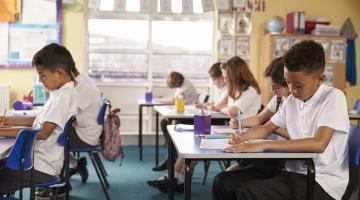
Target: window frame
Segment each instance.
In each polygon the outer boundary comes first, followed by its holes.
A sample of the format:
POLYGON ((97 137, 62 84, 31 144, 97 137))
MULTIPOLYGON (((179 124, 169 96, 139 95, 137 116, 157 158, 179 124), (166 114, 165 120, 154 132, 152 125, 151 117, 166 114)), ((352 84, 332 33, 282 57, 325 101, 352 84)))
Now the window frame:
MULTIPOLYGON (((153 79, 153 73, 151 65, 151 57, 154 55, 202 55, 209 56, 211 60, 210 63, 214 60, 214 42, 212 42, 210 52, 205 51, 187 50, 163 50, 153 49, 152 44, 152 21, 158 20, 171 21, 204 21, 213 23, 213 30, 215 29, 215 22, 214 18, 215 16, 214 12, 188 14, 176 13, 165 14, 163 13, 157 12, 157 0, 151 0, 152 2, 151 8, 149 14, 138 12, 130 12, 118 13, 115 11, 99 11, 89 10, 88 6, 88 2, 85 2, 85 52, 85 64, 84 69, 87 75, 89 74, 89 53, 123 53, 142 54, 147 55, 147 78, 129 82, 130 78, 128 78, 123 81, 119 79, 113 79, 114 81, 110 82, 102 80, 96 80, 96 83, 100 85, 147 85, 150 83, 155 86, 160 86, 164 85, 165 79, 153 79), (143 50, 125 49, 114 49, 109 51, 104 49, 92 50, 89 49, 89 39, 88 20, 90 19, 109 19, 132 20, 146 20, 148 24, 148 36, 147 49, 143 50)), ((193 82, 198 85, 208 85, 210 80, 199 79, 192 79, 193 82)), ((215 32, 213 31, 212 35, 213 41, 215 38, 215 32)))

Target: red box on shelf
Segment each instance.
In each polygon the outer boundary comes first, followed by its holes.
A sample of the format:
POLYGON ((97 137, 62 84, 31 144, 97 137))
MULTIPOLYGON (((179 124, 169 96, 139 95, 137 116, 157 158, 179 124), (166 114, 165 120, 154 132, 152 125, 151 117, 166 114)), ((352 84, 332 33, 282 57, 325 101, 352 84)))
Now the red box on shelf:
POLYGON ((329 25, 330 25, 330 22, 324 22, 310 21, 306 21, 305 26, 305 34, 311 34, 311 31, 315 29, 316 24, 329 25))

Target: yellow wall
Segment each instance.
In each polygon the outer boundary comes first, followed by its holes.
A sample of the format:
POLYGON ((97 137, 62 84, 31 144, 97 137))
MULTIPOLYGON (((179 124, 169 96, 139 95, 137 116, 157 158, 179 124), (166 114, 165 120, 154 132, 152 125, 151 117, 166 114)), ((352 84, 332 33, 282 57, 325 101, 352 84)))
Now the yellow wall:
MULTIPOLYGON (((360 12, 357 11, 360 7, 360 1, 358 0, 300 0, 270 0, 266 2, 266 12, 252 12, 252 26, 253 28, 251 38, 251 66, 257 76, 258 74, 258 59, 259 61, 258 53, 259 39, 264 33, 267 21, 273 16, 280 16, 285 17, 287 12, 296 11, 306 11, 306 19, 310 19, 315 16, 325 16, 335 25, 341 26, 344 21, 347 17, 351 18, 354 24, 356 30, 360 33, 360 12)), ((84 24, 84 15, 83 10, 79 12, 64 12, 64 20, 63 43, 71 52, 80 71, 84 70, 85 33, 84 24)), ((21 98, 22 94, 31 90, 33 85, 33 69, 0 69, 0 85, 5 84, 11 84, 11 101, 21 98)), ((348 105, 352 106, 355 100, 360 97, 360 37, 356 41, 358 71, 357 69, 358 84, 354 87, 348 87, 346 91, 348 100, 348 105)))

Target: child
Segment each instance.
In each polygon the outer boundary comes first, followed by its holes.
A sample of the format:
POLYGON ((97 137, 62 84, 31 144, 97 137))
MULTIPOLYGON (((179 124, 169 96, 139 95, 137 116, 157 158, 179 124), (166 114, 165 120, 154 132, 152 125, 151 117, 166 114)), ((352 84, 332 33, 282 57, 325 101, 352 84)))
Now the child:
MULTIPOLYGON (((69 135, 69 147, 76 147, 81 148, 92 147, 98 145, 100 136, 102 132, 102 126, 97 123, 97 117, 99 113, 102 102, 100 92, 90 78, 84 75, 79 73, 75 66, 74 66, 72 70, 76 80, 75 90, 76 88, 78 106, 77 109, 76 121, 74 123, 69 135)), ((70 169, 71 175, 75 173, 80 173, 81 177, 83 183, 86 183, 88 176, 88 172, 86 166, 86 158, 84 157, 80 158, 80 160, 76 160, 75 157, 70 154, 70 169)))
POLYGON ((208 72, 212 82, 215 87, 214 95, 212 97, 212 101, 208 102, 195 104, 196 108, 206 107, 209 109, 214 110, 218 108, 218 107, 227 103, 228 96, 227 89, 227 85, 221 71, 221 64, 222 63, 218 62, 211 66, 208 72))
MULTIPOLYGON (((76 113, 76 94, 73 82, 74 78, 71 72, 74 62, 70 53, 66 48, 57 44, 49 44, 43 48, 34 55, 32 63, 39 75, 39 79, 50 92, 50 97, 41 110, 35 119, 32 126, 40 129, 34 149, 34 163, 33 182, 43 182, 48 181, 59 175, 63 166, 64 156, 64 148, 58 144, 58 138, 63 131, 64 126, 70 117, 76 113)), ((12 193, 21 188, 20 177, 20 172, 9 169, 4 165, 0 167, 0 194, 12 193)), ((31 183, 30 178, 30 171, 25 171, 22 187, 29 187, 31 183)), ((0 136, 12 136, 7 132, 0 132, 0 136)), ((13 124, 18 121, 8 121, 13 124)), ((20 125, 28 124, 19 122, 20 125)), ((14 137, 18 134, 16 133, 12 135, 14 137)))
POLYGON ((227 105, 221 106, 215 110, 220 111, 226 114, 229 114, 233 116, 236 116, 239 110, 244 118, 256 115, 261 107, 261 99, 259 86, 245 61, 238 56, 234 56, 222 65, 222 69, 223 75, 227 82, 228 88, 228 96, 229 94, 227 105))
MULTIPOLYGON (((347 144, 349 128, 349 121, 345 96, 340 90, 322 84, 325 79, 324 71, 325 67, 325 56, 323 47, 319 44, 312 41, 302 41, 291 48, 284 56, 284 75, 291 93, 280 110, 265 124, 240 135, 233 135, 230 142, 236 145, 224 150, 228 152, 259 152, 269 150, 291 152, 315 152, 320 154, 313 159, 316 173, 314 191, 315 199, 341 199, 348 183, 348 175, 347 144), (275 141, 267 141, 255 143, 239 143, 243 141, 256 138, 264 138, 280 127, 287 128, 289 140, 275 141)), ((286 161, 286 171, 280 171, 269 173, 252 169, 221 173, 215 177, 213 187, 213 199, 301 199, 306 199, 306 163, 302 161, 286 161)))
POLYGON ((184 77, 181 73, 172 71, 174 72, 170 72, 167 78, 166 82, 167 86, 171 89, 176 89, 175 94, 174 92, 174 97, 162 97, 155 99, 158 101, 173 103, 175 102, 175 98, 179 98, 182 95, 185 101, 185 104, 190 104, 197 103, 198 99, 198 95, 195 88, 191 82, 184 77))
MULTIPOLYGON (((267 105, 258 115, 247 118, 241 120, 241 126, 250 128, 251 127, 262 125, 265 123, 280 109, 290 92, 287 86, 286 80, 284 78, 284 72, 283 57, 274 59, 271 64, 267 67, 264 73, 266 79, 270 87, 271 91, 274 95, 273 97, 267 105)), ((250 167, 272 168, 274 169, 282 167, 282 162, 279 162, 271 160, 256 160, 254 163, 254 160, 242 160, 237 164, 233 165, 228 168, 227 167, 227 171, 232 171, 240 169, 240 166, 246 167, 250 167)), ((236 118, 232 118, 229 123, 232 128, 238 129, 238 121, 236 118)), ((274 132, 286 138, 286 129, 279 128, 274 132)), ((279 139, 276 135, 272 134, 270 139, 279 139)))
MULTIPOLYGON (((221 63, 217 62, 211 66, 208 72, 212 81, 212 82, 218 90, 218 91, 214 97, 214 102, 211 102, 207 104, 201 104, 199 103, 195 105, 198 107, 208 106, 211 107, 216 107, 227 101, 227 88, 224 77, 222 76, 221 67, 220 68, 221 63)), ((181 192, 183 191, 184 175, 184 160, 182 159, 177 159, 174 169, 175 169, 175 177, 177 181, 177 183, 175 186, 175 190, 181 192)), ((151 180, 146 182, 151 186, 158 188, 163 192, 167 192, 167 188, 168 182, 167 175, 165 175, 156 180, 151 180)), ((197 162, 193 161, 191 166, 193 170, 197 162)))
MULTIPOLYGON (((195 88, 191 82, 184 77, 181 73, 172 71, 174 72, 170 72, 168 76, 166 81, 167 85, 170 89, 177 88, 173 97, 165 97, 157 98, 156 101, 166 102, 170 103, 174 103, 175 102, 175 98, 182 97, 184 98, 185 102, 185 104, 189 105, 190 104, 194 104, 198 102, 198 95, 195 88)), ((167 143, 169 134, 167 130, 167 125, 171 124, 170 123, 167 119, 162 119, 160 123, 161 123, 161 129, 165 138, 166 143, 167 143)), ((165 159, 162 163, 157 166, 153 167, 152 171, 161 171, 166 169, 167 167, 167 159, 165 159)), ((189 123, 186 121, 182 121, 182 123, 189 123)), ((177 122, 173 121, 172 123, 174 124, 177 122)))

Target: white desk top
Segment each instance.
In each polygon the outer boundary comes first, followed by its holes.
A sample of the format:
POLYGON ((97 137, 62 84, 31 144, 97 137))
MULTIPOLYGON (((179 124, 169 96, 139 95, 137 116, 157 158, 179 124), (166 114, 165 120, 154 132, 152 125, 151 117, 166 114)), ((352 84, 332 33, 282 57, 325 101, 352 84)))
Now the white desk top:
POLYGON ((200 144, 201 138, 194 135, 193 131, 183 131, 179 132, 174 130, 175 126, 171 125, 167 126, 171 138, 178 153, 181 158, 194 159, 232 159, 255 158, 284 158, 293 159, 291 158, 297 159, 316 158, 318 153, 285 153, 273 152, 251 153, 226 153, 221 150, 214 150, 200 149, 200 144))
MULTIPOLYGON (((201 112, 201 110, 196 108, 192 105, 186 105, 185 108, 185 112, 176 112, 175 107, 176 106, 170 105, 172 106, 167 105, 169 106, 155 106, 154 108, 158 113, 167 118, 178 119, 188 119, 193 118, 195 114, 200 114, 201 112)), ((229 119, 231 118, 227 115, 219 112, 211 112, 211 118, 214 119, 229 119)))
POLYGON ((6 157, 9 152, 9 151, 14 144, 16 140, 15 138, 0 138, 0 159, 2 159, 6 157))
POLYGON ((172 105, 172 103, 162 102, 157 101, 147 102, 143 99, 137 99, 137 104, 140 105, 154 106, 159 105, 172 105))

